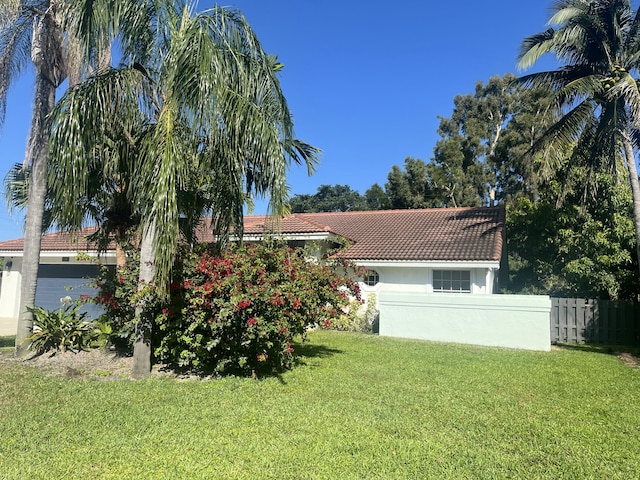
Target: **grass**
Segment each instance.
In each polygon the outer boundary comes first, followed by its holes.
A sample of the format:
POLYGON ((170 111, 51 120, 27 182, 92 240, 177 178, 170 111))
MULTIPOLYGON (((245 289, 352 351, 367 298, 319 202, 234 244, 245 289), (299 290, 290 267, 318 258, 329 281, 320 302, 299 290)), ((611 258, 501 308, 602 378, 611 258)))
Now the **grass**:
POLYGON ((180 381, 158 378, 135 382, 64 379, 44 376, 27 366, 7 363, 0 371, 0 462, 3 479, 65 478, 162 479, 190 478, 287 479, 404 479, 408 478, 503 479, 637 478, 640 467, 640 370, 623 364, 613 355, 580 349, 557 349, 549 353, 441 344, 332 332, 313 332, 308 343, 298 347, 303 364, 279 378, 259 380, 229 378, 207 381, 180 381))

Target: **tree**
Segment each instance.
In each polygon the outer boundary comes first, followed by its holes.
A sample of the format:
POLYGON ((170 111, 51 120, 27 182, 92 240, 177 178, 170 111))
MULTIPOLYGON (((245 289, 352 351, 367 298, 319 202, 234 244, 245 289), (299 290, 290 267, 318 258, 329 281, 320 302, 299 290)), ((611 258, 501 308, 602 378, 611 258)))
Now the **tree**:
POLYGON ((25 156, 25 164, 30 165, 32 174, 28 195, 29 199, 25 221, 25 231, 18 327, 16 337, 16 353, 22 356, 28 347, 25 341, 31 333, 33 317, 27 307, 34 307, 42 228, 42 219, 46 188, 47 164, 47 134, 44 121, 54 107, 56 90, 67 76, 67 63, 63 46, 63 36, 61 28, 61 2, 43 0, 39 2, 6 2, 0 11, 0 122, 4 121, 8 88, 31 63, 35 71, 35 89, 31 125, 25 156))
POLYGON ((281 66, 274 57, 266 54, 244 17, 238 12, 218 7, 195 14, 187 6, 165 6, 155 11, 153 24, 162 26, 150 43, 129 50, 120 67, 106 70, 85 80, 66 92, 52 114, 50 152, 55 168, 54 199, 64 210, 65 222, 71 225, 80 223, 84 214, 76 202, 88 194, 88 183, 74 174, 92 165, 102 170, 106 176, 118 171, 121 150, 132 156, 129 192, 142 220, 140 228, 140 305, 137 311, 134 377, 149 375, 151 350, 150 339, 151 320, 144 308, 144 289, 152 289, 166 295, 179 240, 180 218, 180 196, 200 192, 187 215, 198 220, 203 213, 212 213, 214 231, 222 246, 233 228, 236 235, 242 235, 243 206, 250 196, 270 194, 270 211, 278 216, 284 211, 287 193, 285 174, 290 161, 305 165, 312 171, 318 150, 294 137, 292 119, 277 76, 281 66))
POLYGON ((632 74, 640 66, 640 13, 633 10, 629 0, 559 0, 554 5, 549 23, 552 27, 541 33, 530 36, 523 41, 519 58, 519 67, 526 68, 532 66, 544 54, 553 52, 562 66, 556 70, 531 74, 521 78, 520 82, 527 86, 547 86, 555 92, 554 104, 561 117, 533 147, 539 151, 544 151, 549 162, 558 161, 553 156, 554 152, 565 152, 569 148, 573 150, 572 158, 577 166, 585 167, 590 175, 594 172, 617 172, 621 157, 625 163, 632 194, 636 244, 636 255, 640 257, 640 187, 636 166, 635 151, 639 146, 640 96, 637 81, 632 74))
POLYGON ((382 187, 378 183, 374 183, 370 188, 365 191, 365 197, 368 210, 385 210, 391 208, 391 203, 388 196, 382 187))
POLYGON ((550 295, 587 298, 634 299, 640 290, 634 255, 634 229, 631 213, 632 207, 630 187, 618 181, 615 175, 598 173, 588 178, 588 170, 570 165, 568 157, 553 177, 541 182, 538 198, 534 201, 524 196, 516 198, 508 205, 507 224, 507 235, 510 269, 509 291, 520 293, 541 293, 550 295), (597 194, 591 194, 584 188, 587 183, 593 183, 593 190, 597 187, 597 194))
MULTIPOLYGON (((28 307, 33 307, 35 298, 48 170, 48 126, 46 120, 54 107, 56 90, 66 78, 71 87, 84 76, 93 74, 110 59, 109 38, 132 25, 145 25, 151 2, 142 4, 117 0, 49 0, 19 1, 5 1, 0 9, 0 123, 4 120, 7 95, 10 86, 31 63, 35 71, 35 91, 31 127, 27 143, 24 165, 30 169, 30 176, 26 217, 18 327, 16 338, 16 353, 21 356, 28 348, 27 339, 32 329, 32 315, 28 307)), ((143 44, 148 41, 149 36, 138 36, 135 40, 143 44)), ((148 23, 148 30, 153 27, 148 23)))
POLYGON ((404 170, 397 165, 393 165, 391 170, 387 178, 387 182, 385 188, 391 207, 396 209, 421 208, 426 208, 434 205, 431 203, 432 195, 431 181, 428 171, 428 167, 423 160, 406 157, 404 164, 404 170))
POLYGON ((290 209, 292 213, 312 212, 336 212, 357 211, 368 210, 366 200, 358 191, 352 190, 349 185, 335 185, 323 185, 319 186, 316 193, 311 195, 307 194, 294 195, 289 201, 290 209))

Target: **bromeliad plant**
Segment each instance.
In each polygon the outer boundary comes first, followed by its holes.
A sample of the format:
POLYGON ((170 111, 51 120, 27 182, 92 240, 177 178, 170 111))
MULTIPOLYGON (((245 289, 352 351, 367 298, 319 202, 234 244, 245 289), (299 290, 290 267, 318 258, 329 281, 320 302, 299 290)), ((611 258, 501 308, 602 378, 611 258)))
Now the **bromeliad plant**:
MULTIPOLYGON (((322 261, 309 261, 306 251, 280 246, 247 245, 230 247, 221 254, 216 254, 211 248, 201 246, 192 251, 183 251, 174 266, 169 301, 163 304, 153 294, 152 286, 146 286, 144 293, 150 315, 155 319, 154 334, 156 359, 181 369, 200 372, 254 376, 276 373, 291 368, 294 360, 293 340, 305 337, 306 331, 313 326, 328 328, 348 307, 352 300, 360 302, 359 284, 354 279, 362 274, 354 264, 338 259, 326 259, 322 261)), ((135 274, 126 269, 120 269, 109 278, 99 282, 100 292, 96 300, 105 306, 108 316, 119 326, 125 325, 140 294, 135 288, 135 274)))
POLYGON ((26 340, 31 342, 29 347, 37 354, 42 354, 51 351, 78 351, 86 349, 96 337, 95 326, 92 322, 86 320, 87 312, 78 312, 84 303, 77 301, 66 301, 58 308, 50 311, 38 306, 28 308, 33 315, 34 333, 26 340))

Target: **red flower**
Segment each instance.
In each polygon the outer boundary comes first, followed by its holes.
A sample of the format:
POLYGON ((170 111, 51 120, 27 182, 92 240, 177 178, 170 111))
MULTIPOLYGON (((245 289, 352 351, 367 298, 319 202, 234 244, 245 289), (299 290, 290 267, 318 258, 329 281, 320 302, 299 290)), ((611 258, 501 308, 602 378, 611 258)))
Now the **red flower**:
POLYGON ((255 317, 251 317, 247 320, 247 324, 251 326, 251 325, 255 325, 257 322, 256 318, 255 317))
POLYGON ((293 307, 294 309, 298 309, 301 305, 301 303, 299 299, 295 299, 293 303, 293 307))
POLYGON ((124 278, 121 276, 119 276, 118 281, 120 284, 124 284, 124 278))
POLYGON ((247 299, 243 299, 238 303, 237 310, 239 311, 249 307, 251 304, 251 300, 247 299))

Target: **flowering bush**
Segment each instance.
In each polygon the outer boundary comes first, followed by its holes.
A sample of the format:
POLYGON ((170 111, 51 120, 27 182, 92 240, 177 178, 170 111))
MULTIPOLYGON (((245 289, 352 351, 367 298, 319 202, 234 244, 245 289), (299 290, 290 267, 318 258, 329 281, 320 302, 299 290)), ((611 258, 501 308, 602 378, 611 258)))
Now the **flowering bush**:
POLYGON ((347 309, 343 314, 336 318, 332 319, 330 326, 328 328, 336 330, 360 332, 365 333, 377 333, 379 312, 377 309, 377 296, 371 292, 366 299, 366 306, 363 306, 362 301, 356 299, 352 300, 347 309))
MULTIPOLYGON (((351 300, 360 301, 359 285, 353 279, 358 273, 353 265, 342 260, 308 261, 303 251, 282 247, 275 248, 262 245, 232 246, 219 256, 203 245, 194 251, 181 253, 174 267, 169 301, 164 303, 147 298, 146 304, 155 319, 154 353, 159 360, 186 370, 243 375, 264 375, 291 368, 294 358, 293 339, 303 337, 310 326, 329 327, 346 310, 351 300)), ((122 326, 126 324, 123 319, 132 318, 136 298, 140 296, 130 273, 120 270, 108 278, 101 280, 98 301, 104 305, 110 316, 122 326)), ((150 295, 149 285, 145 295, 150 295)))
POLYGON ((160 359, 185 368, 246 375, 256 375, 275 372, 290 368, 294 359, 293 337, 303 337, 311 325, 327 326, 348 306, 350 297, 360 298, 359 285, 346 274, 351 266, 345 262, 314 263, 306 260, 303 251, 286 248, 272 248, 261 245, 231 246, 221 257, 206 249, 185 254, 176 268, 180 281, 171 285, 172 300, 157 319, 160 335, 160 343, 155 352, 160 359))

